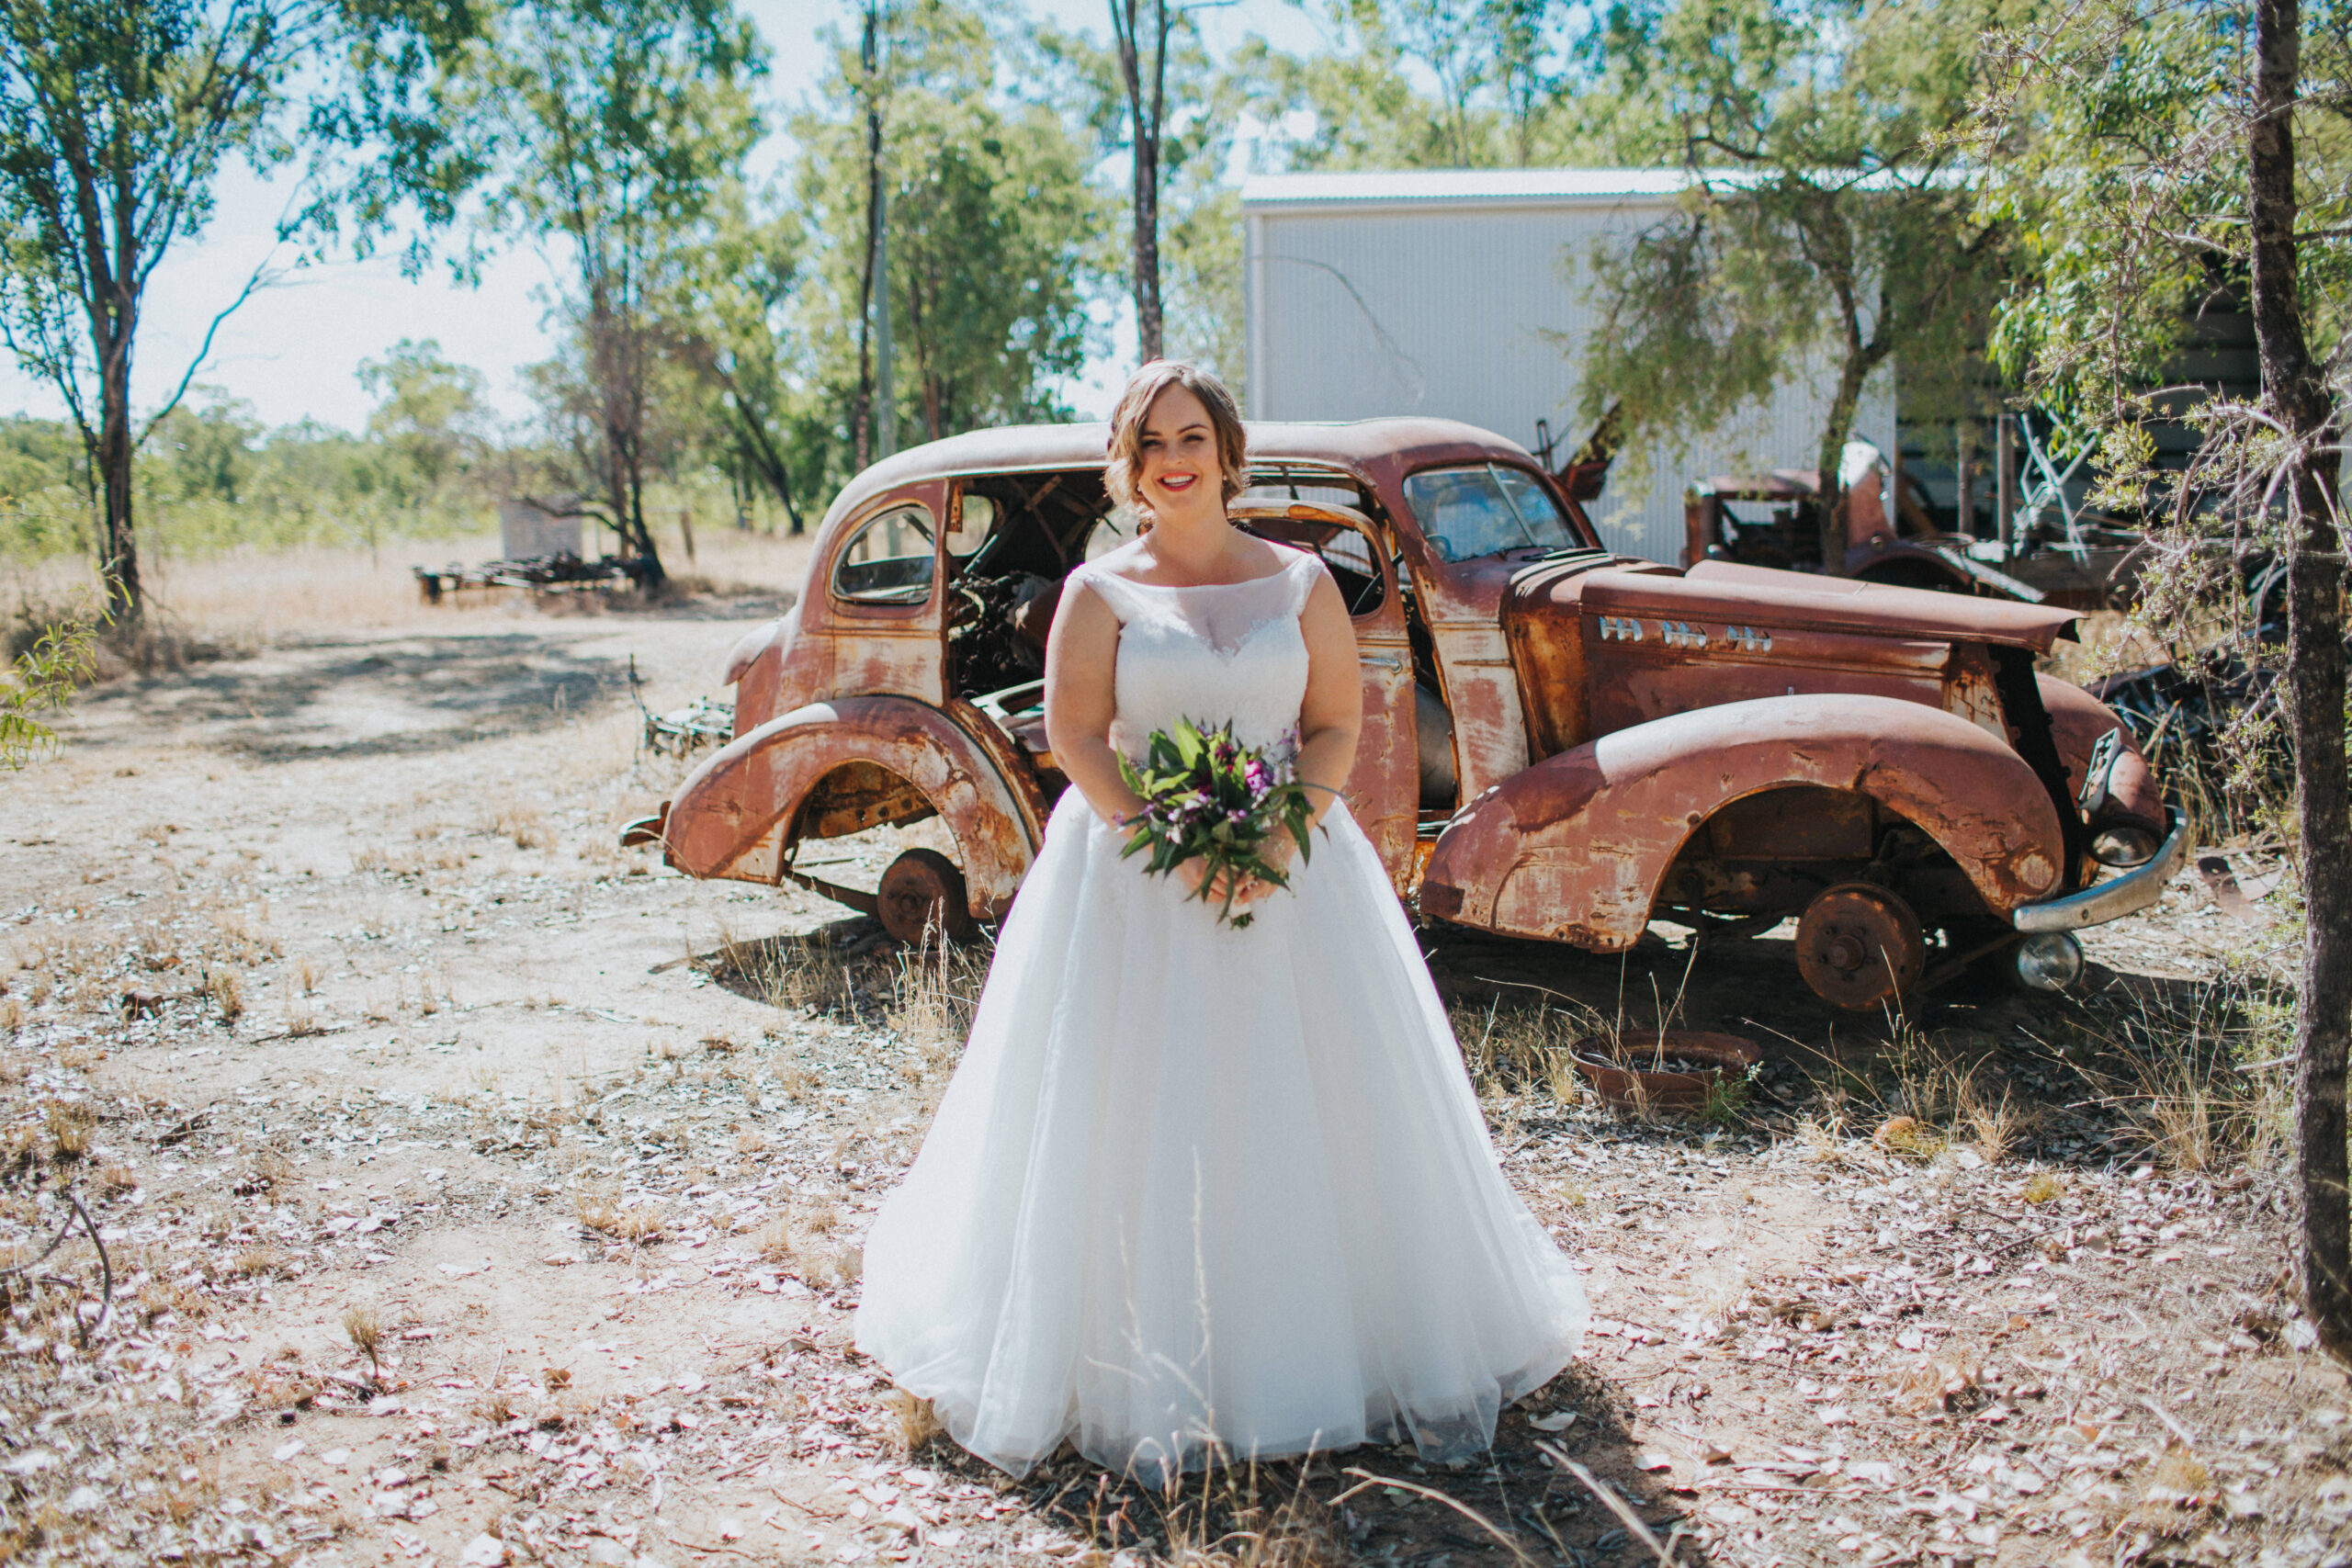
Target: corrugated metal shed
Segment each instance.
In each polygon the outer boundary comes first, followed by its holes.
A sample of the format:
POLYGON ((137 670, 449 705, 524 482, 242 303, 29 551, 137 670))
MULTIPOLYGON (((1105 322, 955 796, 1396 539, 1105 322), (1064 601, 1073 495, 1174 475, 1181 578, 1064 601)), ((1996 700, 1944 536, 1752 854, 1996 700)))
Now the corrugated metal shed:
MULTIPOLYGON (((1249 407, 1252 417, 1283 420, 1341 420, 1422 412, 1464 420, 1530 445, 1541 417, 1569 450, 1579 442, 1577 366, 1596 313, 1587 299, 1592 254, 1666 219, 1687 177, 1677 170, 1556 169, 1259 175, 1245 182, 1241 197, 1247 233, 1249 407)), ((1634 487, 1615 475, 1594 513, 1618 548, 1661 560, 1678 560, 1683 545, 1682 491, 1690 479, 1726 472, 1811 465, 1833 384, 1827 365, 1797 366, 1774 397, 1682 450, 1647 453, 1647 482, 1634 487)), ((1858 434, 1892 452, 1894 422, 1892 376, 1883 374, 1866 390, 1858 434)))

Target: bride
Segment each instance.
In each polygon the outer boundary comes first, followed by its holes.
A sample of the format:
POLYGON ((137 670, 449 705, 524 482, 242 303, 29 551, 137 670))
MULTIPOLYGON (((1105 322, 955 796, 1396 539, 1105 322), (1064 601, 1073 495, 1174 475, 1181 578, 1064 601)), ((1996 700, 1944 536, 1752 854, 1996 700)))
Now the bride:
POLYGON ((1410 1438, 1429 1460, 1456 1461, 1488 1447, 1501 1406, 1548 1381, 1573 1355, 1586 1315, 1577 1277, 1503 1179, 1442 1007, 1377 856, 1336 791, 1348 778, 1361 720, 1361 679, 1348 613, 1319 560, 1240 533, 1225 513, 1246 482, 1245 433, 1229 392, 1190 365, 1154 361, 1129 382, 1113 415, 1106 479, 1113 496, 1151 525, 1139 538, 1071 573, 1049 638, 1046 713, 1053 754, 1070 780, 1001 936, 967 1049, 913 1168, 884 1205, 867 1241, 856 1341, 973 1453, 1017 1476, 1069 1439, 1099 1464, 1158 1478, 1217 1459, 1263 1458, 1410 1438), (1296 767, 1319 806, 1311 857, 1287 868, 1287 889, 1255 881, 1206 891, 1254 908, 1247 930, 1227 929, 1198 892, 1200 861, 1157 878, 1120 853, 1137 799, 1117 761, 1183 718, 1232 726, 1253 747, 1296 741, 1296 767))

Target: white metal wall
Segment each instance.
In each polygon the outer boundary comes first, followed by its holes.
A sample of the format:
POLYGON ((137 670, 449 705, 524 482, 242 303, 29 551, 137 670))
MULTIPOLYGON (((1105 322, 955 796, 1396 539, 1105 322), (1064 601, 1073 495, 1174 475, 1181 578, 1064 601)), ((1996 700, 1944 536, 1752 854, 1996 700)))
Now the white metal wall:
MULTIPOLYGON (((1347 207, 1248 206, 1249 411, 1253 418, 1317 421, 1422 413, 1463 420, 1531 446, 1541 417, 1569 451, 1586 434, 1577 418, 1577 366, 1594 314, 1585 297, 1595 246, 1622 242, 1669 212, 1662 200, 1586 200, 1483 207, 1447 201, 1347 207)), ((1722 473, 1812 465, 1834 382, 1826 365, 1798 367, 1776 396, 1681 450, 1648 452, 1646 483, 1616 478, 1592 511, 1612 546, 1631 554, 1678 561, 1683 546, 1682 492, 1691 479, 1722 473)), ((1892 376, 1880 376, 1867 390, 1858 427, 1861 435, 1891 452, 1894 434, 1892 376)))

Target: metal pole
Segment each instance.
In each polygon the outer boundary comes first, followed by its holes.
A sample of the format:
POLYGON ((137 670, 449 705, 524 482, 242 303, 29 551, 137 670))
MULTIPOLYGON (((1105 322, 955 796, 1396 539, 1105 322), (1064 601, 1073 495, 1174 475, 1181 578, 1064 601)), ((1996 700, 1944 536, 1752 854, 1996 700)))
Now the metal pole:
POLYGON ((1997 416, 1996 452, 1996 536, 2001 544, 2004 557, 2013 553, 2012 525, 2016 501, 2015 437, 2011 415, 2006 411, 1997 416))
POLYGON ((1973 432, 1963 429, 1958 435, 1955 445, 1955 508, 1954 533, 1974 537, 1974 494, 1971 444, 1973 438, 1973 432))

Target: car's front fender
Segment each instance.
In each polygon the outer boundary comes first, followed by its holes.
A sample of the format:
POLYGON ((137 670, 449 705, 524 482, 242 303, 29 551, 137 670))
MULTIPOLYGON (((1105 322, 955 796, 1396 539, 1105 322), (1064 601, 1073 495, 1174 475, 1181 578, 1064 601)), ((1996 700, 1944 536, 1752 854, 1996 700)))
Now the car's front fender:
POLYGON ((1814 786, 1863 793, 1917 826, 1948 852, 1993 911, 2002 914, 2058 886, 2064 857, 2059 820, 2046 787, 2017 752, 1969 720, 1923 705, 1881 696, 1822 694, 1758 699, 1699 709, 1626 728, 1549 758, 1490 790, 1459 814, 1437 840, 1421 890, 1423 912, 1464 925, 1566 941, 1594 951, 1623 951, 1641 938, 1664 877, 1691 833, 1733 800, 1778 787, 1814 786))
POLYGON ((1035 779, 1004 749, 981 739, 988 728, 975 709, 968 728, 953 713, 910 698, 870 695, 806 705, 750 729, 697 767, 672 798, 662 831, 668 863, 694 877, 779 881, 794 817, 820 779, 849 763, 867 762, 908 782, 935 808, 954 835, 975 916, 993 919, 1006 908, 1042 840, 1046 807, 1035 779))

